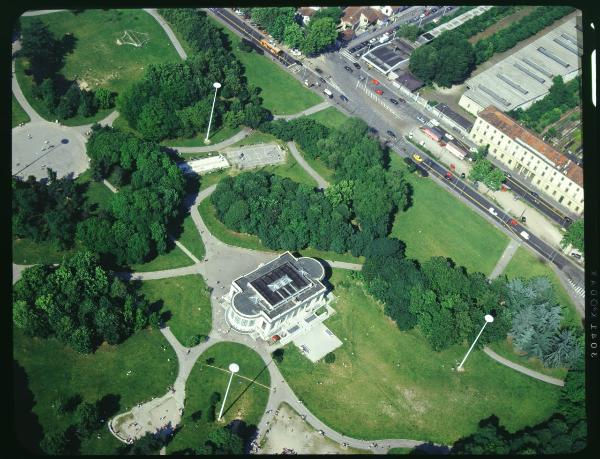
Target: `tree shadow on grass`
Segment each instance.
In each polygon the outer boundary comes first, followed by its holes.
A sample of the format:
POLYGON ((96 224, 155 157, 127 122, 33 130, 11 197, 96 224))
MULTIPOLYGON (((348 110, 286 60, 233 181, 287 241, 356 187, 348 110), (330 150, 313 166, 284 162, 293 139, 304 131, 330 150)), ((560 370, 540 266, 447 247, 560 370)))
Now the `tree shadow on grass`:
POLYGON ((247 385, 242 391, 229 405, 223 412, 223 416, 234 406, 237 401, 241 399, 241 398, 247 391, 257 380, 260 376, 268 367, 269 364, 265 365, 252 380, 252 381, 247 384, 247 385))
POLYGON ((20 445, 30 453, 38 455, 43 453, 39 445, 44 435, 43 429, 36 414, 31 411, 36 404, 34 395, 30 389, 28 376, 24 368, 17 361, 13 359, 14 397, 14 426, 16 438, 20 445))

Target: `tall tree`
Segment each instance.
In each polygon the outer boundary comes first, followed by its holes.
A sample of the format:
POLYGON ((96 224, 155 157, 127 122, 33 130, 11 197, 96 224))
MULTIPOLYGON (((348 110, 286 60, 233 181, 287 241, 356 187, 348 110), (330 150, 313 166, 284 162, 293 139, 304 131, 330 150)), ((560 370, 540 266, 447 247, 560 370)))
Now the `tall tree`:
POLYGON ((584 252, 584 221, 581 219, 574 222, 568 227, 566 232, 561 240, 561 246, 564 248, 570 244, 574 247, 581 252, 584 252))
POLYGON ((62 64, 62 57, 61 42, 52 33, 44 22, 36 17, 25 23, 22 29, 22 36, 20 53, 29 60, 31 70, 35 83, 39 85, 45 78, 53 77, 62 64))
POLYGON ((337 23, 329 17, 310 21, 309 26, 308 25, 305 39, 301 47, 301 51, 308 55, 312 55, 321 51, 336 41, 338 34, 337 29, 337 23))

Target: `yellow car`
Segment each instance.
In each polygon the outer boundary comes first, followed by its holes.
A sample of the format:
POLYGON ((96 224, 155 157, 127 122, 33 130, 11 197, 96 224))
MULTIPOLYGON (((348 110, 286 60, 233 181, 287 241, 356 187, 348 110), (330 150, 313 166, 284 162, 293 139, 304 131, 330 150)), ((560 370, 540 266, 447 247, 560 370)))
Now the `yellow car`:
POLYGON ((423 160, 421 156, 417 154, 413 154, 412 158, 417 162, 422 162, 423 160))

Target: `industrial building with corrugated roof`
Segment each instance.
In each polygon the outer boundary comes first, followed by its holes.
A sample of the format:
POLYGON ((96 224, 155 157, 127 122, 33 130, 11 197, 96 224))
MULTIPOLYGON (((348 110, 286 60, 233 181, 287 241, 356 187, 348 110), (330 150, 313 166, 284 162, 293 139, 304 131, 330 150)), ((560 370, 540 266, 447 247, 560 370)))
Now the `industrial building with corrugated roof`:
POLYGON ((474 115, 489 105, 494 105, 505 112, 520 108, 525 109, 548 93, 554 76, 561 76, 565 82, 577 76, 580 70, 580 58, 583 44, 579 36, 580 30, 577 25, 577 17, 574 13, 571 18, 523 48, 465 82, 467 89, 459 101, 459 105, 474 115))

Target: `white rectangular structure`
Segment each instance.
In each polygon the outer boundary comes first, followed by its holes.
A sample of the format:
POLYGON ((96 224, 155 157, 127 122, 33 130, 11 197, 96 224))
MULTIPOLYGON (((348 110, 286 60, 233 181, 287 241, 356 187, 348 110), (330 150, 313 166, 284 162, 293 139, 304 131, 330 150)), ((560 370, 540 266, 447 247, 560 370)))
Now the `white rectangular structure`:
POLYGON ((229 163, 225 157, 220 155, 210 157, 187 161, 183 163, 179 164, 179 168, 185 173, 195 173, 200 174, 222 169, 230 167, 229 163))

